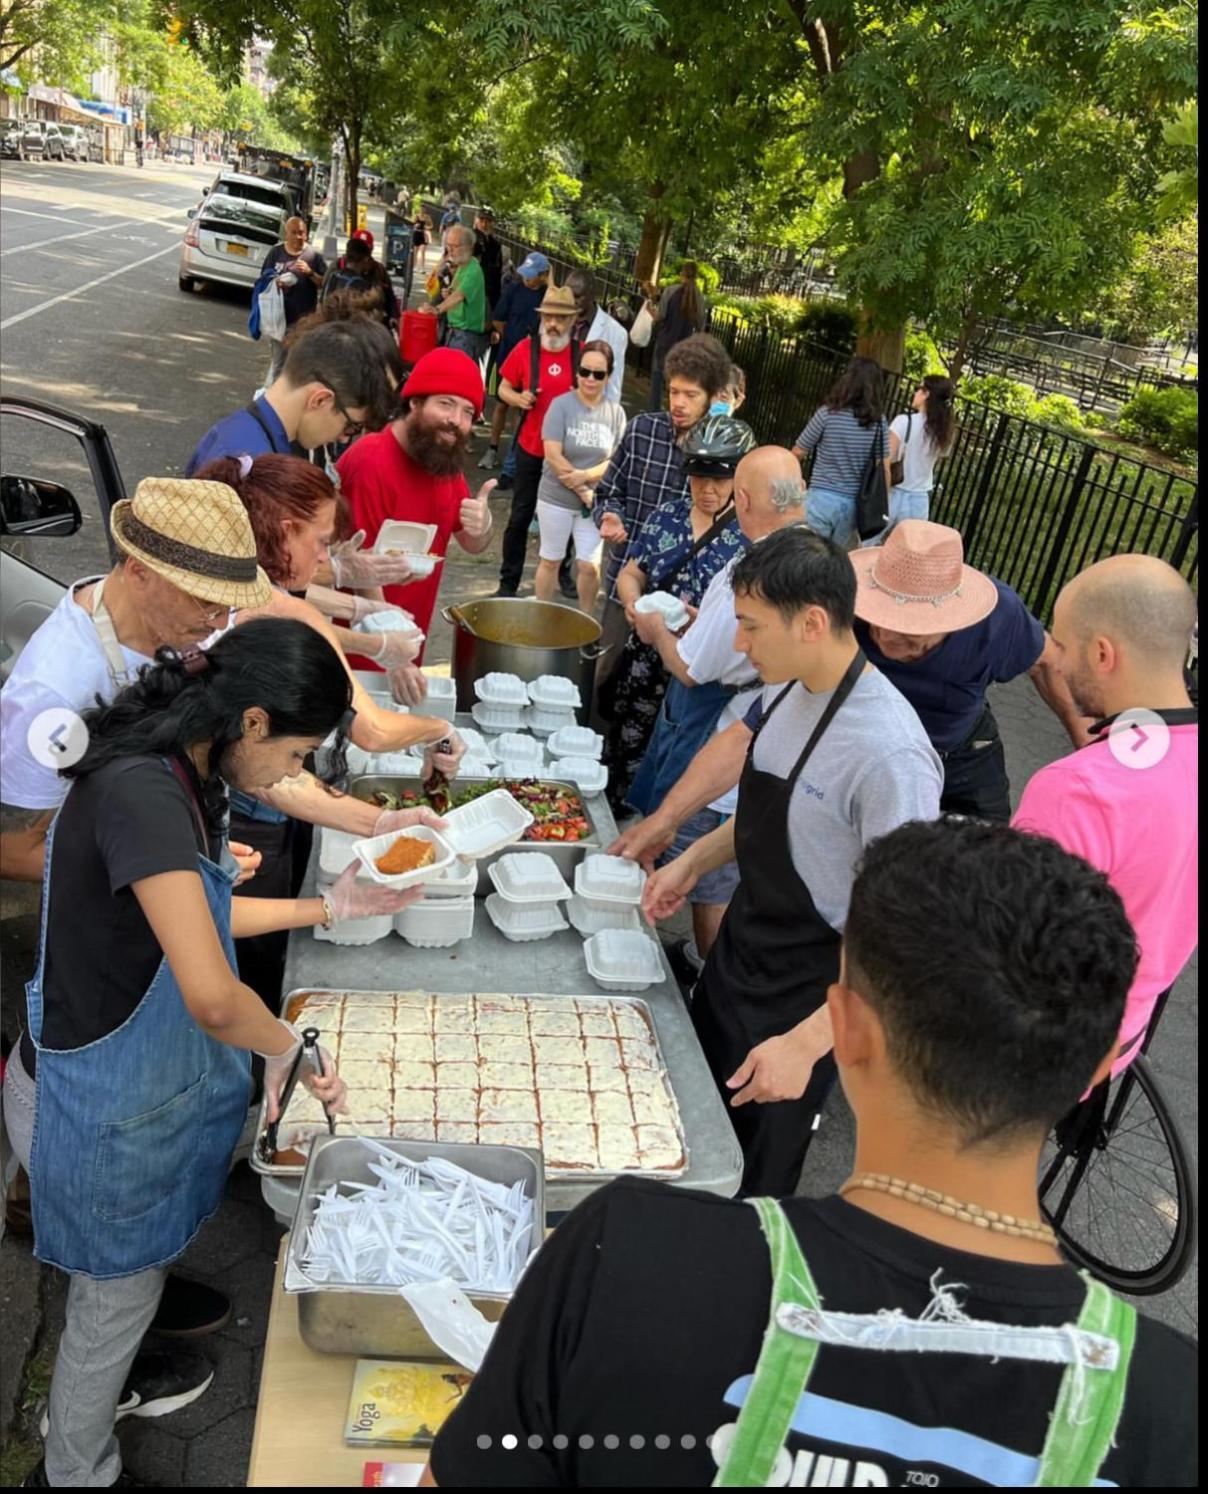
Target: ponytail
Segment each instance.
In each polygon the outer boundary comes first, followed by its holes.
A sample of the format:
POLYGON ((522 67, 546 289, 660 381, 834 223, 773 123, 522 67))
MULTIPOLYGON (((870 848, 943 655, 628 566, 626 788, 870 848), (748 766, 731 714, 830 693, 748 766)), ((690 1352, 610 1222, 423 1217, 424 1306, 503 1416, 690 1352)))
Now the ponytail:
POLYGON ((693 331, 699 331, 703 327, 704 319, 703 307, 697 283, 697 264, 693 261, 685 261, 680 268, 681 283, 680 292, 680 308, 683 319, 692 327, 693 331))
POLYGON ((956 435, 956 426, 954 405, 955 389, 951 380, 943 376, 929 375, 923 379, 922 386, 927 392, 925 430, 934 450, 941 456, 946 455, 953 445, 956 435))

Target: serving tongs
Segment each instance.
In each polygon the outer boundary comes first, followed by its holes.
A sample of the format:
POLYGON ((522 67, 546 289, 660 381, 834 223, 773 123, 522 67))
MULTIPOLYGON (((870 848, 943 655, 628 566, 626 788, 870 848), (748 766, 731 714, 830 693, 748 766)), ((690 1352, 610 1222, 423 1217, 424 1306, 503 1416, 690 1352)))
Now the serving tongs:
MULTIPOLYGON (((286 1113, 301 1073, 301 1065, 305 1060, 319 1078, 325 1075, 321 1052, 318 1046, 320 1031, 312 1026, 302 1031, 302 1044, 297 1053, 281 1092, 277 1119, 268 1125, 260 1141, 260 1154, 263 1161, 270 1162, 278 1149, 278 1136, 280 1124, 286 1113)), ((324 1113, 330 1135, 335 1135, 335 1120, 324 1105, 324 1113)))
MULTIPOLYGON (((447 814, 453 805, 447 775, 434 765, 431 772, 422 783, 422 789, 429 800, 433 812, 441 816, 447 814)), ((434 744, 434 754, 450 752, 452 743, 449 738, 444 738, 434 744)))

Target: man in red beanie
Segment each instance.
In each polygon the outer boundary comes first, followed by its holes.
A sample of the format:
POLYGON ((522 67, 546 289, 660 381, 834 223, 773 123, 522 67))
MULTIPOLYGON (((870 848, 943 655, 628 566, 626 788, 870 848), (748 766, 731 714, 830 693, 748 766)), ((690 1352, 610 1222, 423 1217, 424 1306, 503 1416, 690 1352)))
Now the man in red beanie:
MULTIPOLYGON (((489 543, 492 525, 489 499, 496 481, 487 481, 473 498, 461 467, 474 420, 482 414, 485 390, 478 366, 465 352, 440 347, 419 358, 401 391, 402 414, 382 431, 364 435, 351 446, 338 463, 342 491, 350 507, 353 528, 364 530, 366 548, 372 548, 383 521, 390 519, 437 525, 429 553, 444 556, 451 534, 468 554, 480 553, 489 543)), ((386 599, 410 612, 423 632, 428 633, 443 569, 438 564, 430 576, 383 589, 386 599)), ((396 698, 411 706, 421 703, 426 693, 426 681, 418 667, 422 654, 415 665, 390 672, 396 698)))

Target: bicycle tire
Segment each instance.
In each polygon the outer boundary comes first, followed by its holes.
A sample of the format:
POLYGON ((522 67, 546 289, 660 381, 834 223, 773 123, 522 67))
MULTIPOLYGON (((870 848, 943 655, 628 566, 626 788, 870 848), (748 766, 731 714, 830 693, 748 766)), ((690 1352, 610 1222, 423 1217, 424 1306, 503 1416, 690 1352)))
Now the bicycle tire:
POLYGON ((1154 1295, 1171 1289, 1185 1273, 1194 1254, 1196 1204, 1194 1180, 1180 1129, 1145 1058, 1140 1056, 1112 1084, 1102 1116, 1088 1131, 1075 1127, 1072 1142, 1055 1142, 1042 1169, 1040 1196, 1042 1211, 1052 1224, 1067 1256, 1113 1289, 1134 1295, 1154 1295), (1132 1237, 1142 1242, 1142 1249, 1127 1259, 1120 1210, 1131 1198, 1137 1201, 1128 1215, 1132 1237), (1115 1229, 1111 1244, 1102 1237, 1106 1226, 1115 1229))

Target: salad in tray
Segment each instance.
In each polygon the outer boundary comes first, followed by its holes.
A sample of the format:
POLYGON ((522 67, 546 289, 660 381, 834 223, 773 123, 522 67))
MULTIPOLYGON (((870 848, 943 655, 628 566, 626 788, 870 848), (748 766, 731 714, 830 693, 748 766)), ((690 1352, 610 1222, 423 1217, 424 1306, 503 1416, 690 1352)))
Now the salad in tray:
POLYGON ((411 790, 392 791, 378 790, 369 795, 372 802, 383 809, 392 810, 428 806, 440 813, 463 806, 499 788, 505 789, 534 816, 534 821, 522 837, 522 842, 573 842, 588 839, 592 833, 581 795, 564 785, 533 779, 491 779, 476 783, 459 792, 452 789, 444 791, 451 796, 436 803, 426 792, 411 790))

